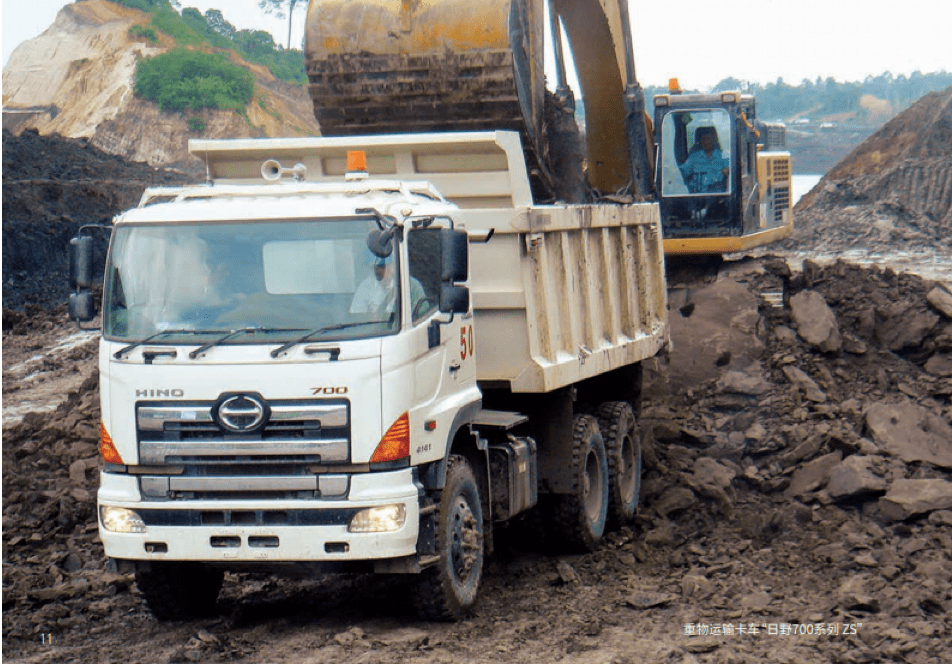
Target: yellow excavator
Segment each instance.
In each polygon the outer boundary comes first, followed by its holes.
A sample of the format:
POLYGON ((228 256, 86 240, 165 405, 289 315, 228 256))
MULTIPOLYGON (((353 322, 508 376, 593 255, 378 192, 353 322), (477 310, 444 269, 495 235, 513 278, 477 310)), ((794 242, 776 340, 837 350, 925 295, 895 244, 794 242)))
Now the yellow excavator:
POLYGON ((654 97, 654 134, 658 157, 654 182, 665 235, 665 255, 718 255, 746 250, 789 237, 793 228, 791 204, 791 158, 785 147, 785 127, 779 123, 765 123, 757 120, 754 96, 734 91, 711 94, 682 94, 675 78, 669 83, 669 93, 654 97))
POLYGON ((535 200, 568 202, 657 200, 661 209, 665 254, 720 254, 748 249, 791 234, 789 154, 776 141, 783 128, 757 122, 753 97, 738 92, 702 95, 671 94, 656 96, 654 122, 646 115, 643 91, 636 77, 627 0, 310 0, 305 33, 306 65, 315 112, 324 136, 507 129, 521 132, 535 200), (561 46, 563 29, 570 45, 584 106, 585 128, 580 132, 575 119, 575 98, 567 84, 566 59, 561 46), (548 29, 554 52, 556 92, 546 90, 543 53, 548 29), (704 133, 715 133, 716 151, 704 151, 698 139, 704 133))

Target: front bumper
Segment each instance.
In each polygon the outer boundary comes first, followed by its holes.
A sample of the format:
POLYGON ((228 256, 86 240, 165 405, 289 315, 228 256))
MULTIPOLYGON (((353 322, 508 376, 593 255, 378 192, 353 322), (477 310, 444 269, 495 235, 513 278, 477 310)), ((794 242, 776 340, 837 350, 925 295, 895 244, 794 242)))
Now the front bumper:
POLYGON ((135 511, 145 523, 145 532, 115 532, 107 530, 99 518, 99 531, 108 557, 123 560, 234 562, 328 562, 374 560, 409 556, 416 553, 419 525, 419 491, 411 467, 390 472, 355 474, 350 477, 350 489, 347 500, 246 500, 142 501, 138 481, 134 476, 102 473, 98 499, 99 506, 122 507, 135 511), (406 517, 404 524, 393 532, 348 532, 349 521, 361 509, 402 504, 406 517))

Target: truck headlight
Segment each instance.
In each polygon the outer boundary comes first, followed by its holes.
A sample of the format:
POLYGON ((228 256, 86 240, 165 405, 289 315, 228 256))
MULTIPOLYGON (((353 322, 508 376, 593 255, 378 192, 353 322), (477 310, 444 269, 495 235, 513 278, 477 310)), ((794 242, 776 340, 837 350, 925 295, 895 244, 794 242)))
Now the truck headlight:
POLYGON ((99 511, 102 524, 107 531, 121 533, 145 533, 147 530, 142 518, 134 511, 126 508, 107 506, 100 506, 99 511))
POLYGON ((397 504, 370 508, 359 511, 351 520, 347 531, 354 533, 389 532, 393 532, 402 528, 406 521, 406 510, 403 504, 397 504))

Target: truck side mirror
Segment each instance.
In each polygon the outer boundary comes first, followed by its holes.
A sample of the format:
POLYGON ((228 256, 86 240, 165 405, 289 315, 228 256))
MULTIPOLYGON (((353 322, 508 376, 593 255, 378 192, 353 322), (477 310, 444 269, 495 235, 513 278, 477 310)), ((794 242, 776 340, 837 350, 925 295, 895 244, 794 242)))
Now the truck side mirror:
POLYGON ((441 281, 452 283, 464 281, 468 278, 468 235, 464 230, 442 229, 440 233, 441 281))
POLYGON ((92 287, 93 237, 88 235, 73 237, 69 244, 69 276, 71 289, 92 287))
POLYGON ((95 299, 90 291, 84 291, 70 294, 68 305, 68 315, 71 320, 79 322, 89 322, 95 317, 96 313, 95 299))
POLYGON ((369 250, 378 258, 387 258, 392 254, 393 248, 393 238, 394 232, 392 228, 385 229, 387 230, 374 229, 369 232, 366 238, 366 244, 369 250))
POLYGON ((469 311, 469 289, 464 286, 460 286, 444 283, 440 286, 439 307, 440 313, 463 314, 469 311))

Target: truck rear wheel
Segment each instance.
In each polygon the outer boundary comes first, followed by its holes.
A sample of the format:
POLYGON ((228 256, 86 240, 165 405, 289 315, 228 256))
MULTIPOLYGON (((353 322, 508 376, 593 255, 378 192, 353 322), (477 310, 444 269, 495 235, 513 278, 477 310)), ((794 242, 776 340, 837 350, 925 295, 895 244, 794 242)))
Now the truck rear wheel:
POLYGON ((588 415, 576 415, 573 426, 573 454, 572 458, 573 494, 557 496, 554 515, 557 526, 571 548, 588 551, 595 551, 604 533, 607 519, 609 496, 608 466, 605 445, 596 419, 588 415))
POLYGON ((217 599, 223 583, 224 572, 220 569, 210 568, 200 563, 182 562, 157 562, 137 570, 135 575, 137 587, 155 618, 161 621, 183 619, 207 616, 214 613, 217 599))
POLYGON ((417 603, 420 614, 427 619, 447 621, 457 620, 469 613, 475 604, 482 576, 484 560, 484 542, 483 517, 478 485, 471 467, 463 456, 454 455, 449 458, 445 484, 440 497, 436 534, 437 553, 440 562, 422 573, 417 593, 417 603))
POLYGON ((615 401, 601 404, 597 411, 599 425, 605 444, 608 461, 609 485, 609 518, 610 524, 619 526, 629 524, 634 518, 639 498, 642 465, 640 440, 633 410, 627 402, 615 401))

